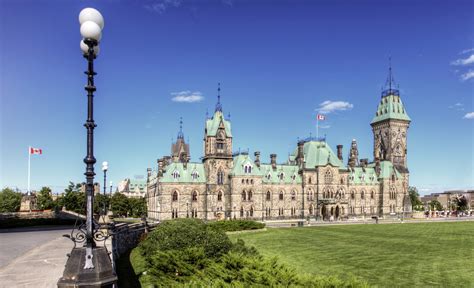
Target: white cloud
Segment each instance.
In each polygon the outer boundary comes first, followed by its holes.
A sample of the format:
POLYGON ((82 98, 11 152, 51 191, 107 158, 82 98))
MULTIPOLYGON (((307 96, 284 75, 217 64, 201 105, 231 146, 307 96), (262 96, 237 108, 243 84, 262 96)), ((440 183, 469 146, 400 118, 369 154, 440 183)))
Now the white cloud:
POLYGON ((319 128, 322 129, 328 129, 332 126, 328 125, 320 125, 319 128))
POLYGON ((474 51, 474 48, 469 48, 471 49, 466 49, 460 52, 460 54, 464 54, 474 51))
POLYGON ((468 72, 461 75, 461 80, 464 81, 468 80, 472 78, 474 78, 474 70, 469 70, 468 72))
POLYGON ((353 108, 353 104, 349 103, 350 102, 338 101, 331 101, 327 100, 318 105, 321 106, 315 110, 319 112, 319 113, 326 114, 328 114, 337 111, 343 111, 350 110, 353 108))
POLYGON ((474 119, 474 112, 470 112, 466 114, 463 118, 466 119, 474 119))
POLYGON ((458 111, 463 111, 464 109, 464 104, 463 104, 459 102, 458 102, 453 105, 447 107, 451 109, 456 109, 458 111))
POLYGON ((451 65, 469 65, 474 63, 474 54, 471 54, 468 58, 462 59, 458 59, 452 62, 451 61, 451 65))
POLYGON ((160 13, 158 14, 162 14, 170 7, 178 7, 182 4, 182 0, 156 0, 149 4, 145 5, 144 4, 144 8, 150 11, 160 13))
POLYGON ((192 92, 188 90, 184 91, 171 93, 174 97, 171 98, 172 101, 177 102, 191 103, 198 102, 202 101, 204 98, 202 95, 202 93, 198 91, 192 92))

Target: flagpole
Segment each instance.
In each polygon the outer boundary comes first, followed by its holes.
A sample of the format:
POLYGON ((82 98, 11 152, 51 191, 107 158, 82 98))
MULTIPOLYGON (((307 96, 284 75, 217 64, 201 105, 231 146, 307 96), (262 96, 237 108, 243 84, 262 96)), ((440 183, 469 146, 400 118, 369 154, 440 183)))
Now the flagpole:
POLYGON ((316 136, 316 141, 320 141, 318 140, 319 138, 319 115, 317 115, 317 129, 316 133, 317 131, 316 136))
POLYGON ((30 169, 31 163, 30 165, 31 159, 31 146, 29 146, 28 153, 28 180, 27 195, 30 195, 30 169))

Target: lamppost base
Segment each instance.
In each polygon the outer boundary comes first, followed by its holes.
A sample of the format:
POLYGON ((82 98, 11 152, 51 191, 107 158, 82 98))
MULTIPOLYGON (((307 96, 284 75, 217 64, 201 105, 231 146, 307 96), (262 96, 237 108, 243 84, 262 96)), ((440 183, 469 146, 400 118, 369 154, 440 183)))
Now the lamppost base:
POLYGON ((63 288, 82 287, 86 288, 99 287, 117 287, 117 276, 115 275, 109 255, 107 251, 104 247, 97 247, 92 250, 93 257, 92 259, 95 269, 84 269, 86 251, 86 247, 80 247, 78 248, 73 248, 69 257, 66 263, 63 275, 59 280, 57 284, 58 288, 63 288))

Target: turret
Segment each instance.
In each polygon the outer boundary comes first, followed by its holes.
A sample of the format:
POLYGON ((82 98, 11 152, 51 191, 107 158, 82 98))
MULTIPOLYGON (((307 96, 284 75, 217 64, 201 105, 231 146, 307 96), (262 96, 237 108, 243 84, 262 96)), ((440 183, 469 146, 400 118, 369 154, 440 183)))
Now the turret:
POLYGON ((255 159, 254 162, 257 167, 260 167, 260 153, 261 152, 258 151, 254 152, 255 159))
POLYGON ((358 155, 358 151, 356 139, 353 139, 351 145, 348 161, 348 165, 351 167, 354 167, 359 165, 358 155))

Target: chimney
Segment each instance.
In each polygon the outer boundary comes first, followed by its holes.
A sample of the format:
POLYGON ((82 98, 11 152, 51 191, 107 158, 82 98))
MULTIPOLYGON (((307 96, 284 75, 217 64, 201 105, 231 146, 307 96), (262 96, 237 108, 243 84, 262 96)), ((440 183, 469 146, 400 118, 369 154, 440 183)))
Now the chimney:
POLYGON ((360 164, 362 167, 366 167, 368 163, 368 159, 366 158, 362 159, 360 159, 360 164))
POLYGON ((275 154, 270 154, 270 158, 273 171, 274 170, 276 170, 276 159, 277 155, 275 154))
POLYGON ((257 167, 260 167, 260 153, 261 152, 258 151, 254 152, 255 159, 254 162, 257 167))
POLYGON ((183 167, 186 171, 187 167, 187 162, 188 158, 186 153, 184 153, 186 152, 182 153, 182 159, 183 167))
POLYGON ((304 145, 305 141, 303 140, 299 141, 298 142, 298 151, 297 158, 300 165, 303 161, 304 157, 304 145))
POLYGON ((337 155, 338 159, 342 161, 343 159, 342 153, 343 145, 339 145, 341 144, 337 145, 337 155))
POLYGON ((355 139, 353 139, 351 145, 348 162, 348 165, 351 167, 355 167, 359 165, 358 152, 357 143, 355 139))
POLYGON ((158 176, 162 176, 163 172, 163 165, 164 160, 165 159, 161 158, 157 160, 158 166, 158 176))
POLYGON ((380 164, 380 159, 377 157, 375 160, 375 171, 378 177, 380 176, 381 169, 380 164))

